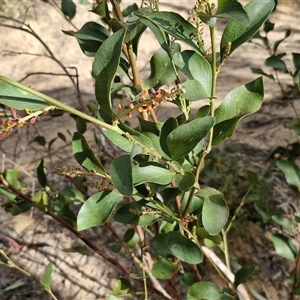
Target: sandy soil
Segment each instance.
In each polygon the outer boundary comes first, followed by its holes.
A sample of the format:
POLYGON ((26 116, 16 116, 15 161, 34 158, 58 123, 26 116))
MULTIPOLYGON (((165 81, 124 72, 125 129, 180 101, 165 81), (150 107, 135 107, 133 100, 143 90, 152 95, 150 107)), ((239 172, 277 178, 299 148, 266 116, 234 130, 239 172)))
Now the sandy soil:
MULTIPOLYGON (((30 213, 11 218, 1 212, 1 220, 0 241, 9 252, 15 261, 29 271, 40 276, 44 267, 49 261, 54 265, 53 288, 59 299, 94 300, 106 296, 111 289, 112 279, 118 275, 116 270, 103 260, 91 254, 65 253, 64 249, 80 244, 71 234, 35 211, 30 213), (21 248, 18 252, 9 241, 7 237, 17 241, 21 248)), ((70 137, 67 130, 73 132, 75 128, 75 121, 65 114, 62 118, 45 117, 34 126, 25 128, 0 143, 0 164, 3 168, 14 167, 19 169, 25 181, 32 186, 37 185, 34 172, 39 160, 47 152, 35 143, 31 143, 32 139, 38 135, 45 136, 48 141, 56 137, 59 131, 67 136, 67 143, 58 140, 54 143, 53 151, 66 147, 45 161, 49 167, 73 167, 75 163, 71 156, 70 137)), ((235 145, 246 144, 248 147, 240 161, 252 159, 252 167, 262 168, 266 164, 271 151, 279 145, 284 146, 299 139, 291 131, 283 128, 283 118, 293 116, 292 108, 282 102, 279 89, 272 82, 265 80, 265 103, 261 111, 243 121, 230 143, 225 143, 224 148, 233 149, 235 145)), ((258 265, 257 279, 251 282, 252 287, 260 293, 264 293, 267 299, 277 300, 287 299, 289 271, 292 265, 277 257, 271 244, 265 237, 256 220, 245 225, 250 227, 248 236, 242 235, 232 243, 232 256, 242 264, 258 265)), ((73 30, 70 24, 52 7, 38 2, 31 6, 27 22, 47 44, 58 60, 68 67, 76 67, 80 76, 80 89, 84 105, 95 100, 93 93, 93 81, 91 75, 91 59, 82 54, 75 39, 64 35, 61 30, 73 30)), ((63 73, 61 67, 50 58, 23 54, 6 56, 8 51, 35 53, 44 54, 46 49, 32 36, 23 32, 0 27, 0 66, 1 74, 16 80, 22 80, 28 73, 37 72, 63 73)), ((231 89, 251 81, 258 76, 250 72, 250 67, 261 67, 267 55, 258 45, 248 43, 238 50, 227 62, 219 78, 217 90, 218 101, 222 100, 231 89)), ((291 52, 297 52, 299 48, 299 29, 300 7, 295 1, 281 3, 271 19, 276 25, 276 33, 272 34, 272 41, 284 36, 284 30, 291 28, 292 36, 282 44, 282 49, 289 54, 289 63, 291 67, 291 52)), ((28 76, 23 83, 77 108, 81 107, 69 78, 62 76, 39 75, 28 76)), ((286 199, 293 202, 295 206, 299 207, 298 195, 286 185, 282 176, 275 173, 270 181, 275 187, 273 194, 275 205, 282 205, 288 215, 290 209, 283 204, 286 199)), ((158 45, 153 39, 151 33, 147 33, 142 40, 139 56, 143 59, 138 63, 142 75, 145 79, 150 69, 146 63, 151 54, 157 49, 158 45)), ((113 257, 107 246, 111 242, 106 228, 88 231, 87 235, 113 257)), ((88 20, 97 20, 97 16, 89 13, 89 6, 79 5, 79 10, 73 22, 79 28, 88 20)), ((192 1, 170 1, 165 3, 179 10, 182 15, 187 15, 188 5, 192 5, 192 1)), ((5 276, 7 270, 0 267, 0 285, 2 289, 16 279, 15 275, 5 276)), ((158 116, 161 120, 177 113, 175 108, 169 106, 158 109, 158 116)), ((0 295, 4 299, 24 299, 24 288, 11 293, 0 295)), ((47 299, 47 296, 34 286, 33 291, 26 299, 47 299)), ((57 188, 65 183, 55 174, 49 175, 57 188)), ((22 21, 23 13, 14 17, 22 21)), ((300 108, 298 102, 295 107, 300 108)), ((91 135, 88 140, 93 140, 91 135)))

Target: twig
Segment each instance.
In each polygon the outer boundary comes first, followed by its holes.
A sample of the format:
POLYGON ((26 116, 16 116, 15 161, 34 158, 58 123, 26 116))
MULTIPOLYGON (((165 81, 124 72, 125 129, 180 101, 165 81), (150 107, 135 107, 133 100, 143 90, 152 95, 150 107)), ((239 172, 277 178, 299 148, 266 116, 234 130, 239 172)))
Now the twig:
MULTIPOLYGON (((234 283, 235 277, 234 275, 226 266, 216 254, 206 246, 202 246, 202 250, 206 256, 210 258, 212 261, 230 281, 232 283, 234 283)), ((251 300, 251 298, 248 293, 244 285, 242 284, 241 284, 237 286, 237 291, 241 296, 243 300, 251 300)))
MULTIPOLYGON (((128 276, 132 273, 127 269, 125 268, 114 259, 108 255, 104 253, 101 249, 83 234, 77 231, 77 229, 61 218, 52 212, 48 211, 44 213, 51 217, 71 232, 78 238, 82 241, 90 248, 96 253, 108 262, 114 266, 124 274, 128 276)), ((33 204, 31 198, 21 192, 5 180, 5 178, 0 174, 0 182, 7 188, 17 195, 21 199, 29 203, 33 204)), ((151 292, 156 294, 160 296, 164 299, 172 299, 166 295, 162 291, 158 291, 155 287, 148 287, 151 292)), ((140 283, 140 279, 134 278, 133 279, 140 283)), ((152 276, 150 270, 148 270, 150 274, 149 273, 149 277, 152 276)))

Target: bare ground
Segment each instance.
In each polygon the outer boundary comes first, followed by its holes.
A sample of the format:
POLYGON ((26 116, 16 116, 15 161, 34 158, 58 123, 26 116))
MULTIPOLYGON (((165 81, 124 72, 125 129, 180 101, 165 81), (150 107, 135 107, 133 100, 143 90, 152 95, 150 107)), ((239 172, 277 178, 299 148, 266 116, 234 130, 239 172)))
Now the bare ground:
MULTIPOLYGON (((31 273, 39 276, 50 261, 54 268, 52 288, 59 299, 93 300, 102 298, 109 294, 118 271, 102 259, 92 254, 67 253, 62 250, 81 244, 74 236, 54 222, 34 210, 27 214, 23 214, 12 218, 1 212, 0 244, 16 263, 31 273)), ((234 182, 237 187, 235 202, 243 196, 243 183, 248 169, 263 173, 270 167, 270 155, 277 146, 283 146, 299 141, 297 136, 283 127, 283 119, 294 115, 292 108, 282 100, 279 90, 272 82, 265 80, 266 91, 265 102, 260 112, 242 121, 232 140, 220 147, 226 151, 224 161, 239 161, 234 182), (236 151, 241 144, 243 151, 236 151)), ((289 273, 292 269, 292 263, 277 257, 273 246, 265 236, 278 229, 274 227, 263 227, 253 208, 249 207, 249 218, 241 221, 235 231, 235 239, 230 241, 231 256, 241 265, 257 265, 257 273, 248 286, 272 300, 288 299, 289 285, 289 273)), ((75 131, 75 121, 66 115, 59 118, 45 117, 33 127, 27 127, 0 142, 2 168, 13 167, 19 169, 24 180, 32 187, 36 186, 35 170, 39 160, 47 152, 35 143, 31 143, 32 139, 38 135, 45 136, 48 141, 56 137, 59 131, 67 136, 67 143, 58 140, 53 145, 53 151, 64 148, 45 160, 49 167, 72 167, 77 166, 71 156, 70 137, 66 130, 75 131)), ((32 27, 47 43, 57 58, 66 66, 76 66, 80 75, 80 87, 84 104, 94 100, 92 78, 90 74, 92 60, 82 54, 75 40, 62 34, 61 29, 71 30, 71 26, 52 8, 37 2, 30 10, 28 21, 32 27)), ((217 97, 220 101, 232 88, 253 80, 256 76, 250 72, 250 67, 261 67, 268 54, 255 44, 247 44, 237 51, 228 61, 219 77, 217 97)), ((0 63, 1 74, 17 80, 32 72, 62 72, 58 65, 48 58, 29 55, 4 56, 3 51, 0 63)), ((276 32, 273 36, 274 40, 284 36, 284 31, 289 27, 292 31, 292 36, 283 43, 283 50, 288 53, 297 52, 299 48, 299 30, 298 21, 300 17, 299 6, 294 2, 281 3, 271 20, 276 23, 276 32)), ((268 200, 270 206, 283 210, 287 216, 292 215, 295 210, 299 210, 299 194, 292 188, 286 184, 282 175, 273 170, 269 173, 265 187, 271 189, 268 200)), ((74 89, 68 78, 60 76, 33 75, 27 78, 24 83, 62 101, 80 108, 74 89)), ((28 290, 28 279, 0 265, 0 285, 2 289, 20 280, 20 287, 7 291, 0 291, 0 296, 4 299, 48 299, 47 295, 34 283, 30 281, 30 290, 28 290)), ((36 53, 45 53, 38 41, 31 36, 22 32, 0 27, 1 44, 0 51, 9 50, 36 53)), ((111 234, 105 227, 85 233, 106 253, 114 257, 108 246, 112 244, 111 234)), ((143 41, 140 56, 146 58, 138 65, 143 70, 142 75, 146 76, 149 69, 146 62, 151 53, 156 49, 157 45, 149 32, 143 41)), ((85 21, 91 19, 86 6, 80 6, 80 11, 73 22, 80 28, 85 21)), ((175 114, 176 110, 169 106, 160 108, 157 116, 162 119, 175 114)), ((67 183, 55 174, 49 174, 52 182, 58 188, 67 183)), ((180 2, 171 2, 183 15, 187 13, 186 4, 182 10, 180 2)), ((117 228, 121 232, 125 232, 125 228, 117 228)), ((221 183, 216 181, 216 188, 221 183)), ((132 272, 136 271, 132 265, 132 272)))

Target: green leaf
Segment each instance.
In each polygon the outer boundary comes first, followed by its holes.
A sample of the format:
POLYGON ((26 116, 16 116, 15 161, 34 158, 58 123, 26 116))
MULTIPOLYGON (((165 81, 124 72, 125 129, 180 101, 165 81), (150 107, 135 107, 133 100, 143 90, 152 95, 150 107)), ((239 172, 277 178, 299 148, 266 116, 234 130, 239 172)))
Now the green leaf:
POLYGON ((153 276, 156 278, 161 279, 166 279, 171 278, 174 273, 178 268, 179 267, 175 265, 167 259, 163 258, 158 261, 154 263, 152 271, 151 271, 153 276))
POLYGON ((225 139, 232 136, 239 120, 245 116, 255 112, 261 107, 264 95, 264 91, 263 82, 261 76, 255 80, 245 85, 236 88, 229 93, 225 98, 221 104, 215 111, 215 122, 213 138, 213 145, 218 145, 225 139))
POLYGON ((42 187, 45 187, 47 184, 47 179, 44 166, 44 161, 45 160, 41 159, 40 163, 37 168, 37 175, 39 183, 42 187))
MULTIPOLYGON (((153 87, 154 88, 158 88, 173 81, 176 77, 176 75, 173 68, 171 60, 167 52, 161 48, 155 52, 152 57, 150 61, 151 74, 150 74, 149 78, 145 81, 144 86, 147 88, 153 87)), ((174 43, 171 55, 175 53, 180 51, 180 46, 178 43, 174 43)))
POLYGON ((254 35, 259 29, 264 22, 265 22, 272 11, 275 5, 274 0, 263 0, 265 1, 257 0, 251 0, 244 8, 248 16, 250 22, 250 26, 247 26, 235 21, 230 21, 224 30, 222 35, 220 47, 221 61, 222 61, 224 57, 224 53, 228 43, 232 43, 231 44, 230 54, 241 45, 243 44, 253 37, 254 35))
POLYGON ((225 225, 228 219, 229 214, 229 210, 226 202, 223 197, 222 193, 215 189, 210 187, 205 187, 198 191, 197 194, 204 199, 204 203, 202 213, 202 221, 204 227, 210 235, 214 235, 218 234, 225 225))
POLYGON ((290 28, 289 30, 288 28, 285 32, 285 34, 284 38, 281 39, 275 42, 273 46, 273 51, 275 54, 279 46, 286 38, 290 36, 291 32, 290 28))
MULTIPOLYGON (((80 30, 76 32, 72 31, 62 31, 67 35, 74 36, 77 40, 80 47, 83 53, 87 56, 91 57, 95 56, 95 55, 99 48, 102 44, 110 35, 110 33, 106 28, 99 24, 94 22, 86 22, 88 23, 84 24, 80 30)), ((104 3, 106 3, 105 0, 104 3)))
POLYGON ((61 5, 61 9, 65 16, 69 17, 70 20, 73 19, 76 13, 76 7, 75 3, 71 0, 62 0, 61 5))
POLYGON ((75 132, 73 136, 72 145, 72 150, 75 158, 78 163, 84 168, 89 171, 95 171, 100 173, 101 174, 106 174, 106 172, 104 168, 100 162, 96 157, 90 147, 84 136, 80 133, 79 132, 75 132))
POLYGON ((100 16, 101 17, 109 18, 109 11, 108 6, 106 1, 102 1, 100 2, 96 2, 99 3, 95 8, 90 11, 100 16))
POLYGON ((289 231, 291 233, 293 233, 293 222, 289 219, 280 215, 272 215, 272 220, 277 224, 281 226, 285 229, 289 231))
POLYGON ((203 258, 203 254, 196 244, 181 234, 180 231, 175 231, 165 234, 160 234, 156 236, 153 240, 152 250, 154 256, 161 256, 171 254, 178 258, 180 260, 189 264, 197 264, 201 262, 203 258))
POLYGON ((298 166, 293 162, 289 161, 285 161, 281 160, 276 162, 277 167, 284 173, 285 177, 286 180, 288 184, 296 186, 298 189, 299 192, 300 190, 300 170, 298 166))
POLYGON ((71 205, 75 199, 80 201, 84 200, 82 195, 79 191, 74 188, 70 187, 67 187, 65 188, 59 192, 58 196, 55 202, 54 208, 54 212, 60 217, 73 226, 76 226, 76 217, 70 207, 70 203, 71 205))
POLYGON ((6 181, 17 189, 20 189, 21 187, 21 183, 18 178, 18 177, 20 173, 18 170, 10 169, 6 169, 3 174, 3 176, 6 180, 6 181))
POLYGON ((196 100, 208 98, 210 96, 212 80, 211 67, 207 60, 201 55, 191 50, 186 50, 182 52, 174 54, 174 62, 182 71, 186 75, 188 79, 192 80, 192 82, 188 81, 182 84, 185 87, 188 100, 196 100), (194 84, 193 80, 197 80, 198 84, 194 84))
POLYGON ((178 187, 181 191, 186 192, 190 190, 191 189, 195 182, 195 175, 192 173, 188 171, 186 171, 185 173, 184 171, 184 176, 181 176, 181 179, 178 185, 178 187))
POLYGON ((194 283, 198 281, 198 280, 195 274, 193 273, 186 273, 182 274, 182 277, 180 281, 180 285, 184 288, 192 286, 194 283))
POLYGON ((133 181, 134 185, 138 185, 142 183, 156 183, 162 185, 168 185, 171 181, 173 177, 175 174, 174 172, 167 169, 167 168, 160 164, 155 162, 147 162, 139 164, 133 167, 132 172, 133 181))
POLYGON ((211 117, 205 117, 201 118, 195 119, 187 124, 182 125, 173 130, 166 138, 166 143, 170 154, 173 160, 177 160, 177 159, 186 155, 195 148, 198 143, 207 135, 209 131, 212 127, 214 123, 214 119, 211 117))
POLYGON ((284 61, 278 57, 276 56, 271 56, 265 60, 265 65, 269 67, 283 71, 287 71, 287 67, 284 61))
POLYGON ((145 226, 149 225, 161 218, 160 210, 159 212, 156 207, 147 201, 142 199, 138 201, 129 203, 122 206, 117 210, 114 216, 114 220, 121 223, 126 224, 131 224, 145 226))
POLYGON ((185 43, 194 49, 197 53, 203 54, 201 50, 197 44, 195 35, 197 31, 195 27, 180 15, 176 13, 172 12, 154 12, 146 16, 141 14, 136 14, 139 16, 150 20, 157 26, 161 28, 166 32, 180 41, 185 43))
POLYGON ((46 267, 42 276, 40 280, 39 281, 42 285, 48 289, 50 289, 51 281, 52 269, 52 265, 49 263, 46 267))
POLYGON ((199 227, 196 229, 196 233, 198 237, 202 239, 206 239, 210 240, 216 244, 219 245, 221 244, 222 240, 221 236, 219 234, 217 235, 210 235, 204 227, 199 227))
POLYGON ((171 156, 166 141, 167 137, 178 125, 178 123, 176 119, 172 117, 169 117, 164 123, 161 130, 160 135, 160 145, 163 152, 169 157, 171 156))
POLYGON ((273 243, 277 254, 282 257, 290 260, 295 261, 297 250, 295 246, 295 245, 292 244, 291 240, 287 237, 279 233, 274 233, 276 234, 272 234, 269 238, 273 243))
POLYGON ((121 194, 129 196, 131 195, 133 190, 132 171, 131 160, 130 155, 123 155, 116 158, 111 162, 110 171, 112 182, 117 189, 121 194))
POLYGON ((242 5, 236 0, 218 0, 218 6, 217 11, 215 15, 215 17, 222 18, 235 21, 240 23, 246 26, 249 26, 249 19, 247 13, 244 9, 242 5))
POLYGON ((43 99, 27 92, 21 89, 15 87, 5 82, 0 82, 0 104, 2 104, 8 107, 14 108, 18 110, 23 110, 27 108, 31 111, 33 111, 40 110, 49 106, 43 99))
POLYGON ((240 284, 246 281, 246 279, 252 275, 256 268, 252 266, 248 266, 250 267, 243 267, 238 270, 235 275, 234 286, 237 288, 239 284, 240 284))
POLYGON ((274 81, 275 79, 273 75, 272 74, 268 74, 264 72, 261 68, 250 68, 253 73, 256 74, 262 75, 274 81))
POLYGON ((187 294, 187 299, 190 300, 200 300, 198 299, 214 300, 221 299, 222 293, 220 289, 219 289, 217 285, 211 282, 201 281, 203 282, 198 282, 194 284, 188 289, 187 294))
MULTIPOLYGON (((124 278, 118 278, 115 284, 114 285, 112 293, 114 295, 118 295, 123 293, 128 294, 131 292, 132 288, 132 287, 128 279, 124 278)), ((111 299, 109 300, 114 300, 112 299, 111 299)))
POLYGON ((116 146, 128 153, 130 153, 132 149, 133 145, 128 139, 116 132, 111 130, 103 130, 104 135, 116 146))
POLYGON ((108 116, 113 117, 115 113, 112 111, 111 96, 111 86, 116 72, 119 65, 122 48, 123 41, 126 33, 126 29, 121 29, 113 34, 105 40, 96 53, 92 68, 95 79, 95 92, 98 103, 100 107, 108 116))
POLYGON ((299 71, 300 69, 300 53, 292 53, 294 68, 295 66, 296 71, 299 71))
POLYGON ((139 236, 135 230, 134 228, 129 228, 125 233, 123 239, 123 240, 127 245, 130 248, 134 248, 132 247, 136 246, 139 241, 139 236))
POLYGON ((49 196, 45 191, 39 190, 41 191, 37 191, 32 197, 32 201, 37 208, 41 211, 42 211, 46 212, 50 210, 50 201, 49 196))
POLYGON ((113 191, 102 191, 95 194, 88 199, 83 205, 78 213, 77 222, 78 232, 93 227, 99 226, 107 222, 111 215, 116 205, 122 200, 123 197, 124 196, 115 190, 113 191))

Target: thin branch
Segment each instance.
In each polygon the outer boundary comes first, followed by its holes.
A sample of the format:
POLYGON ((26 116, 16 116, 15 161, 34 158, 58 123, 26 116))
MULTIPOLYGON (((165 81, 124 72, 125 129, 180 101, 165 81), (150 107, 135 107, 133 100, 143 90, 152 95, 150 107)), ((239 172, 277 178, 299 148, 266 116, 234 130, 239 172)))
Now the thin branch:
POLYGON ((0 15, 0 19, 1 18, 15 22, 21 25, 22 26, 18 26, 6 24, 1 23, 0 26, 8 28, 22 31, 30 34, 36 38, 43 46, 45 48, 49 55, 50 56, 46 55, 44 56, 49 57, 57 63, 63 70, 69 78, 71 81, 75 89, 77 94, 77 98, 82 110, 86 113, 86 109, 83 103, 82 97, 80 92, 78 80, 74 80, 71 74, 68 72, 67 67, 64 66, 59 59, 56 58, 56 57, 49 47, 36 32, 32 29, 30 25, 12 18, 7 17, 3 15, 0 15), (23 28, 24 25, 27 28, 23 28))
MULTIPOLYGON (((45 212, 49 216, 71 232, 97 254, 114 266, 124 274, 128 276, 132 273, 127 269, 125 268, 114 259, 108 255, 104 253, 101 249, 83 234, 77 231, 77 229, 61 218, 52 212, 50 211, 45 212)), ((34 205, 31 198, 21 192, 5 180, 5 178, 0 174, 0 183, 11 191, 21 199, 29 203, 34 205)), ((171 299, 167 295, 163 294, 155 288, 150 286, 148 287, 151 292, 156 294, 162 297, 162 299, 171 299)), ((133 279, 138 282, 141 283, 140 279, 134 278, 133 279)), ((148 270, 149 276, 151 276, 150 270, 148 270)))

